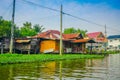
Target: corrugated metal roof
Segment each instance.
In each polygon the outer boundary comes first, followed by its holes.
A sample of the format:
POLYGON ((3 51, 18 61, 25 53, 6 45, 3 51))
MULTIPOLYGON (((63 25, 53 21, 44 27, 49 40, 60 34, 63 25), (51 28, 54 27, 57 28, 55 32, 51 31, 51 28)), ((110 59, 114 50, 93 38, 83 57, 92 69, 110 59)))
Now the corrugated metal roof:
MULTIPOLYGON (((56 30, 49 30, 45 32, 43 32, 33 37, 41 38, 54 39, 60 39, 60 32, 56 30)), ((63 36, 63 38, 64 38, 64 37, 63 36)))
POLYGON ((63 37, 66 39, 73 39, 78 37, 80 35, 78 34, 63 34, 63 37))
MULTIPOLYGON (((49 30, 45 32, 43 32, 33 37, 34 39, 34 37, 38 38, 42 38, 53 39, 60 39, 60 32, 56 30, 49 30)), ((73 39, 81 37, 82 39, 82 36, 78 36, 81 34, 62 34, 63 41, 64 40, 73 39)))
POLYGON ((101 32, 95 32, 91 33, 89 33, 86 35, 90 38, 97 38, 101 32))
POLYGON ((113 39, 120 38, 120 35, 110 35, 112 36, 108 36, 107 39, 113 39))
POLYGON ((89 33, 87 34, 88 38, 94 39, 96 42, 107 42, 107 37, 106 39, 102 32, 92 32, 94 33, 89 33), (101 35, 102 35, 102 36, 101 37, 101 35))
POLYGON ((95 43, 95 41, 91 39, 81 39, 77 40, 74 40, 71 42, 76 43, 88 43, 86 42, 91 43, 95 43))

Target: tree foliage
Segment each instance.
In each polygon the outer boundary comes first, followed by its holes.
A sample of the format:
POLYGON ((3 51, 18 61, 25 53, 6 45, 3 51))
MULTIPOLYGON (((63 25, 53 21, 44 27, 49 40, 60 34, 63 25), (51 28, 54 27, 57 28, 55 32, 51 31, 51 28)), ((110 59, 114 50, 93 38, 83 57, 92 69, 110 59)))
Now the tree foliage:
POLYGON ((64 30, 64 34, 68 34, 75 33, 80 33, 84 36, 86 36, 87 30, 82 30, 78 28, 79 29, 76 29, 72 27, 70 28, 65 28, 64 30))
POLYGON ((23 27, 20 28, 20 32, 22 37, 31 36, 33 36, 37 34, 33 28, 32 30, 32 24, 29 22, 25 22, 24 24, 23 22, 23 27))
POLYGON ((39 25, 40 24, 36 24, 33 26, 34 30, 38 33, 41 33, 45 28, 44 27, 39 25))
POLYGON ((11 21, 4 20, 1 16, 0 21, 0 36, 3 37, 9 37, 11 33, 11 21))
POLYGON ((77 33, 75 28, 71 27, 72 28, 68 28, 64 29, 64 33, 67 34, 73 33, 77 33))
POLYGON ((42 32, 45 28, 44 27, 39 25, 40 24, 35 24, 32 28, 32 26, 31 22, 25 22, 24 24, 23 22, 23 27, 20 28, 20 32, 22 37, 30 36, 34 36, 35 35, 42 32))
MULTIPOLYGON (((18 26, 17 28, 15 24, 14 29, 14 37, 20 37, 33 36, 41 32, 45 29, 44 27, 39 25, 40 24, 35 24, 32 28, 32 23, 30 22, 27 22, 23 23, 23 26, 19 28, 18 26)), ((11 26, 11 21, 5 20, 1 17, 0 18, 0 37, 10 37, 11 35, 11 28, 12 24, 11 26)))

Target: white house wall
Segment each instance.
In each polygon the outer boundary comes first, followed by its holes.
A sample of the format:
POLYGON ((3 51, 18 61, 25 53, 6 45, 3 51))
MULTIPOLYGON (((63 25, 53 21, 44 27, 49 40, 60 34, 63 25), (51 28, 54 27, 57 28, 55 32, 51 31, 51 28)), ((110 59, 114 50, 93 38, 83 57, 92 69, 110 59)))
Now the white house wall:
POLYGON ((108 42, 108 47, 111 48, 115 48, 116 47, 118 49, 120 45, 120 39, 109 39, 108 42))

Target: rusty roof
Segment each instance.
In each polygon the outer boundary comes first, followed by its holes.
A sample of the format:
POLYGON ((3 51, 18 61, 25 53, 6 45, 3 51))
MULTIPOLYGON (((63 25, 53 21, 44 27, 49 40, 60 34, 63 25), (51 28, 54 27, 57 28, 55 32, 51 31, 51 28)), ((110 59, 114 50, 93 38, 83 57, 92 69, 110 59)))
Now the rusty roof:
POLYGON ((90 38, 96 38, 100 35, 98 34, 101 34, 101 32, 91 32, 93 33, 89 33, 86 35, 90 38))
MULTIPOLYGON (((35 38, 36 37, 37 38, 41 38, 54 39, 60 39, 60 32, 56 30, 48 30, 48 31, 40 33, 37 35, 32 37, 35 38)), ((79 37, 80 33, 79 33, 75 34, 62 34, 62 39, 65 40, 79 38, 80 36, 79 37)))
POLYGON ((88 43, 86 42, 90 43, 94 43, 96 42, 92 39, 77 39, 79 40, 74 40, 71 42, 76 43, 88 43))
MULTIPOLYGON (((60 38, 60 32, 57 30, 48 30, 48 31, 40 33, 37 35, 32 37, 35 38, 40 38, 51 39, 55 39, 59 40, 60 38)), ((70 40, 76 39, 80 39, 81 38, 82 39, 83 38, 81 34, 79 33, 74 34, 76 33, 72 34, 62 34, 62 39, 64 40, 68 40, 72 39, 70 40)))
MULTIPOLYGON (((33 37, 40 38, 53 39, 60 39, 60 32, 56 30, 48 30, 48 31, 37 34, 39 35, 37 35, 33 37)), ((63 36, 63 38, 64 38, 64 37, 63 36)))
POLYGON ((80 33, 74 34, 76 33, 72 34, 63 34, 64 38, 67 39, 73 39, 79 37, 80 33))
POLYGON ((102 32, 92 32, 94 33, 89 33, 87 34, 88 38, 93 39, 97 42, 107 42, 107 39, 102 32))

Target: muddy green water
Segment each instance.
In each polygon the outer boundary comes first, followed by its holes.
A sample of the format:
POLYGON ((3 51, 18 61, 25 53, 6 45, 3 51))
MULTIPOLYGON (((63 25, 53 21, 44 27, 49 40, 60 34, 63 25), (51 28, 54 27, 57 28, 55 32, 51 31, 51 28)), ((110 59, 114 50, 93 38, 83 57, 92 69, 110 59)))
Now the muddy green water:
POLYGON ((106 58, 100 59, 82 59, 72 60, 54 61, 48 62, 30 63, 12 64, 6 65, 0 65, 0 80, 120 80, 120 54, 109 54, 111 55, 104 57, 106 58))

